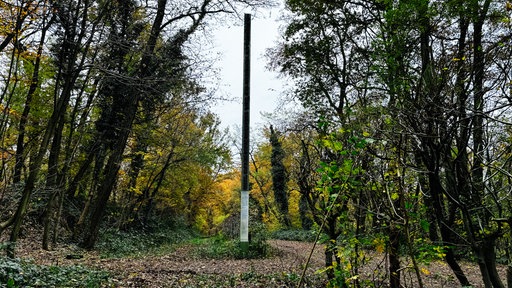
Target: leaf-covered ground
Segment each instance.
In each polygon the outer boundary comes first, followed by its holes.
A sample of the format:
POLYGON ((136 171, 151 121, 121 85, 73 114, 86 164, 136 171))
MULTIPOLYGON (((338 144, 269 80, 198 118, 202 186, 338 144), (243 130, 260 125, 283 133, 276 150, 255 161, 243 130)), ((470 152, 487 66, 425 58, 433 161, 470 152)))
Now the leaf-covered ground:
MULTIPOLYGON (((131 258, 109 259, 102 259, 97 252, 90 252, 79 250, 74 246, 62 246, 50 251, 46 251, 39 248, 39 242, 24 238, 18 245, 18 255, 23 258, 33 259, 35 263, 45 265, 58 266, 79 265, 109 271, 112 277, 109 285, 115 287, 296 287, 306 261, 313 248, 313 243, 292 241, 274 240, 269 241, 273 248, 273 256, 265 259, 240 260, 228 259, 206 259, 195 252, 196 246, 191 244, 181 245, 172 253, 160 256, 150 256, 131 258)), ((424 287, 459 287, 447 265, 441 262, 433 262, 428 266, 423 266, 422 273, 424 287)), ((306 287, 325 287, 325 276, 315 272, 323 267, 324 259, 321 245, 314 249, 306 274, 306 287)), ((361 277, 369 280, 376 279, 386 265, 383 254, 372 254, 360 273, 361 277)), ((477 265, 466 264, 464 268, 475 287, 483 287, 477 265)), ((405 287, 417 287, 412 269, 403 269, 405 287)), ((504 267, 500 270, 504 274, 504 267)), ((387 287, 383 283, 381 287, 387 287)))
MULTIPOLYGON (((112 274, 114 286, 119 287, 292 287, 297 283, 313 245, 309 243, 293 241, 275 240, 270 240, 273 250, 273 256, 263 259, 205 259, 194 251, 197 247, 191 244, 181 245, 171 254, 160 256, 150 256, 131 258, 109 259, 102 259, 96 251, 91 252, 80 250, 73 246, 63 246, 51 251, 45 251, 36 246, 39 243, 23 241, 18 246, 18 256, 32 259, 36 264, 57 266, 70 265, 80 265, 108 271, 112 274)), ((324 276, 315 272, 323 266, 323 253, 319 245, 314 251, 309 267, 306 271, 306 283, 312 287, 325 286, 324 276)))

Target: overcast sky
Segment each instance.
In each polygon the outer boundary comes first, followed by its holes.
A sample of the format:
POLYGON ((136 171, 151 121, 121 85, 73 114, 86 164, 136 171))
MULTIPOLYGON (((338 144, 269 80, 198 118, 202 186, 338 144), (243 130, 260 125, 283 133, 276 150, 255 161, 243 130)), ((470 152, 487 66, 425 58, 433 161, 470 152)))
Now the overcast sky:
MULTIPOLYGON (((251 128, 261 127, 263 120, 261 116, 261 112, 274 112, 278 98, 283 90, 283 80, 277 78, 277 74, 266 70, 265 67, 268 61, 264 56, 266 49, 273 47, 279 38, 278 30, 279 26, 276 19, 279 8, 272 11, 266 11, 257 14, 257 18, 253 18, 251 22, 251 110, 250 118, 251 128)), ((220 55, 220 60, 218 64, 220 83, 220 93, 224 93, 236 100, 233 102, 225 102, 216 104, 212 109, 220 117, 223 127, 228 127, 232 130, 237 125, 241 127, 242 119, 242 97, 243 75, 243 20, 240 20, 240 25, 223 28, 214 33, 215 39, 214 44, 220 55)))

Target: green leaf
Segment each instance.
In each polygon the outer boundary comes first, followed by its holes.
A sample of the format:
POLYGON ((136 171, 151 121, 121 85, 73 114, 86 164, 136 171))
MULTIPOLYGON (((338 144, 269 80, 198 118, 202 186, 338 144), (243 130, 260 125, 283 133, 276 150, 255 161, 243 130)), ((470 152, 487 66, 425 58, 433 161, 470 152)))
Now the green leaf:
POLYGON ((428 232, 430 227, 430 223, 426 220, 425 219, 422 219, 420 220, 420 224, 421 228, 425 231, 423 232, 428 232))

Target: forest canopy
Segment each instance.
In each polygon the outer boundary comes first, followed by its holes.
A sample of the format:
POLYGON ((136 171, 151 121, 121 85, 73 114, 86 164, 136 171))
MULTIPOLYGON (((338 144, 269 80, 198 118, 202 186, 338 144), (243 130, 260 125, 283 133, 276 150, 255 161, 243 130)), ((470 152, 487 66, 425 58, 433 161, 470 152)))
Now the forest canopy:
POLYGON ((32 214, 44 227, 42 245, 47 249, 64 228, 82 247, 91 248, 96 244, 101 225, 106 216, 114 227, 149 227, 155 221, 172 221, 181 217, 189 225, 202 227, 225 215, 222 207, 215 208, 213 214, 206 202, 222 196, 225 174, 230 172, 231 156, 227 132, 221 129, 219 117, 209 111, 215 96, 203 83, 201 76, 214 59, 199 59, 190 49, 195 33, 211 29, 207 23, 224 19, 235 22, 243 9, 269 5, 263 1, 210 0, 198 1, 79 1, 21 0, 1 2, 0 60, 1 64, 0 102, 3 113, 0 122, 0 134, 2 154, 1 176, 3 209, 0 231, 11 228, 10 241, 15 243, 27 213, 32 214))
POLYGON ((287 96, 290 102, 300 103, 303 109, 280 124, 282 136, 296 145, 284 154, 294 155, 296 162, 289 167, 296 190, 304 197, 313 219, 327 236, 327 275, 341 287, 365 285, 359 277, 359 269, 367 263, 367 255, 360 250, 368 243, 373 243, 375 249, 388 252, 388 282, 391 287, 400 287, 406 273, 404 259, 410 262, 419 286, 423 286, 420 265, 425 255, 438 256, 446 262, 462 286, 472 286, 459 262, 461 257, 475 261, 479 267, 485 287, 506 287, 497 270, 497 261, 509 265, 508 287, 512 282, 510 251, 511 220, 510 143, 512 79, 511 64, 511 25, 512 5, 509 1, 475 0, 466 1, 392 0, 323 1, 287 0, 283 39, 268 53, 273 59, 269 65, 295 84, 287 96))
MULTIPOLYGON (((270 231, 297 229, 313 231, 317 241, 325 244, 326 274, 333 287, 365 287, 385 282, 391 287, 402 287, 406 272, 422 288, 422 264, 434 260, 444 260, 461 286, 472 286, 460 260, 477 263, 485 287, 512 287, 511 229, 512 221, 512 146, 512 2, 500 0, 285 0, 281 38, 267 54, 270 69, 278 72, 292 87, 281 100, 288 105, 268 117, 268 125, 260 129, 262 139, 252 143, 250 157, 251 221, 270 231), (359 270, 369 263, 369 250, 386 254, 386 273, 375 272, 364 280, 359 270), (499 275, 498 265, 507 265, 507 279, 499 275)), ((201 57, 200 45, 190 45, 198 32, 209 32, 218 21, 239 19, 242 9, 269 6, 271 1, 245 0, 150 1, 38 0, 0 1, 0 177, 1 233, 9 233, 9 242, 16 243, 23 225, 41 225, 41 246, 48 250, 62 237, 92 250, 105 226, 145 231, 159 225, 185 224, 207 234, 236 235, 240 185, 240 174, 229 133, 221 128, 220 118, 209 110, 215 97, 201 77, 212 63, 201 57)))

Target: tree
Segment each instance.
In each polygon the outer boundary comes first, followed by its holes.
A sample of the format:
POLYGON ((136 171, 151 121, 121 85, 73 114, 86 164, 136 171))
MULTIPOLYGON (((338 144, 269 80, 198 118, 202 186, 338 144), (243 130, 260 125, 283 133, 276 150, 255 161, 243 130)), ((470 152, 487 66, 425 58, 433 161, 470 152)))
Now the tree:
POLYGON ((404 1, 398 7, 389 7, 386 13, 388 26, 382 39, 389 44, 382 55, 389 58, 381 60, 386 66, 384 80, 389 86, 390 101, 397 107, 395 111, 407 133, 414 135, 412 145, 427 173, 428 184, 422 187, 428 190, 431 201, 427 202, 434 214, 442 240, 447 247, 446 260, 463 286, 470 284, 455 259, 454 252, 448 243, 468 241, 453 233, 456 219, 462 219, 466 235, 470 235, 469 245, 478 261, 486 287, 503 287, 496 272, 494 252, 485 250, 482 245, 495 251, 495 239, 501 235, 501 227, 490 228, 490 219, 500 214, 500 204, 484 201, 485 194, 494 192, 487 190, 483 182, 484 164, 483 127, 500 126, 493 116, 487 118, 485 126, 482 115, 486 106, 494 113, 507 107, 497 104, 500 100, 489 93, 487 100, 484 96, 503 78, 500 72, 503 68, 502 51, 492 43, 501 43, 504 39, 497 33, 498 27, 490 18, 493 13, 501 13, 497 6, 491 5, 492 1, 472 2, 466 6, 453 3, 404 1), (454 29, 436 29, 450 24, 453 18, 457 19, 458 27, 454 29), (493 80, 486 80, 485 67, 494 74, 493 80), (411 35, 416 35, 417 46, 411 45, 411 35), (483 35, 482 25, 487 25, 483 35), (484 37, 489 46, 482 43, 484 37), (476 222, 484 225, 477 228, 476 222), (486 57, 494 62, 486 62, 486 57), (486 207, 483 211, 476 207, 486 207))
POLYGON ((86 1, 81 5, 68 0, 55 3, 58 10, 57 19, 58 27, 64 31, 59 40, 55 50, 55 62, 59 63, 55 81, 55 94, 63 98, 62 106, 51 141, 48 159, 48 169, 46 177, 46 189, 49 196, 43 218, 44 225, 43 240, 43 249, 49 249, 48 239, 50 234, 50 225, 53 221, 57 210, 61 210, 60 204, 63 199, 64 184, 74 155, 70 153, 62 153, 63 148, 67 151, 71 151, 75 147, 70 146, 75 123, 67 120, 76 121, 76 116, 70 118, 69 106, 75 104, 74 110, 80 109, 82 96, 95 97, 84 92, 89 84, 89 76, 92 72, 90 68, 85 68, 87 62, 91 65, 95 63, 97 54, 93 39, 103 28, 102 19, 107 11, 108 7, 102 7, 97 16, 89 12, 95 4, 90 1, 86 1), (67 127, 71 137, 66 139, 64 134, 67 127), (72 102, 73 93, 78 93, 76 100, 72 102), (86 78, 82 81, 80 73, 86 73, 86 78), (67 156, 67 158, 62 157, 61 155, 67 156), (76 13, 78 11, 83 13, 76 13))
MULTIPOLYGON (((156 73, 159 64, 158 59, 159 52, 165 52, 166 45, 160 46, 160 42, 168 44, 169 51, 179 53, 168 55, 175 61, 180 56, 179 52, 188 40, 200 27, 208 15, 228 12, 234 5, 228 1, 217 1, 209 0, 199 1, 198 6, 178 7, 176 15, 167 15, 166 11, 169 4, 167 0, 160 0, 156 2, 155 12, 145 42, 141 47, 140 54, 135 63, 121 63, 120 77, 114 78, 114 82, 109 85, 104 85, 100 93, 112 102, 99 121, 104 127, 100 125, 97 138, 100 144, 103 145, 108 155, 105 159, 104 172, 100 180, 94 189, 97 196, 91 206, 91 210, 84 219, 85 227, 78 232, 83 240, 81 246, 88 248, 92 248, 97 240, 100 223, 105 211, 106 205, 114 188, 122 157, 134 123, 139 111, 143 111, 143 115, 150 112, 144 110, 151 106, 143 105, 143 97, 148 97, 153 101, 152 96, 165 94, 167 89, 153 91, 154 83, 154 77, 158 77, 157 84, 165 84, 165 78, 158 78, 168 74, 160 75, 156 73), (166 29, 175 25, 179 27, 173 35, 165 35, 166 29), (124 78, 133 79, 134 85, 125 85, 124 78), (182 23, 187 18, 190 23, 182 23)), ((122 9, 121 17, 122 23, 128 23, 133 11, 124 12, 122 9)), ((249 6, 252 1, 241 1, 249 6)), ((127 47, 122 45, 116 49, 124 49, 127 47)), ((173 73, 172 70, 165 73, 173 73)))
MULTIPOLYGON (((324 159, 336 159, 322 171, 328 177, 348 160, 345 154, 337 155, 346 148, 350 152, 351 139, 369 139, 356 167, 367 173, 359 178, 373 184, 374 191, 361 192, 359 199, 348 193, 349 204, 363 198, 364 210, 372 218, 384 218, 390 257, 390 287, 400 287, 399 246, 405 244, 411 261, 415 261, 413 231, 426 226, 432 244, 443 247, 445 259, 463 286, 470 285, 456 259, 459 249, 451 244, 469 247, 478 263, 486 286, 503 287, 495 269, 496 240, 502 237, 507 228, 492 220, 503 217, 504 206, 498 201, 501 189, 491 189, 493 178, 500 179, 499 172, 490 167, 501 157, 492 151, 498 148, 485 139, 492 132, 505 131, 509 108, 504 91, 509 72, 510 38, 503 28, 508 19, 507 11, 495 1, 410 1, 288 1, 287 6, 293 15, 284 34, 284 41, 273 53, 279 59, 273 66, 297 81, 294 95, 313 116, 332 130, 320 130, 319 139, 330 139, 321 154, 324 159), (390 200, 384 203, 377 201, 382 196, 390 200), (418 213, 429 219, 427 226, 418 213), (426 204, 426 210, 418 209, 426 204)), ((328 180, 326 184, 333 192, 340 184, 328 180)), ((422 277, 414 264, 419 283, 422 277)), ((348 216, 359 218, 363 213, 348 216)))
POLYGON ((284 151, 278 137, 278 133, 274 129, 272 125, 270 125, 270 143, 272 148, 271 157, 271 165, 272 185, 274 193, 274 198, 277 204, 280 213, 281 223, 287 227, 290 227, 291 225, 288 213, 288 190, 287 186, 288 178, 286 170, 283 161, 285 156, 284 151))
MULTIPOLYGON (((359 194, 363 171, 367 157, 358 154, 364 150, 358 145, 364 145, 358 139, 362 139, 362 119, 356 110, 364 108, 375 95, 368 94, 368 84, 371 79, 368 73, 372 64, 368 60, 370 53, 369 45, 371 34, 367 28, 376 17, 370 9, 374 5, 363 1, 348 2, 336 1, 287 1, 288 8, 295 16, 286 28, 284 41, 274 52, 276 68, 296 81, 294 96, 308 111, 313 123, 317 124, 316 137, 319 144, 314 152, 320 161, 320 174, 316 176, 321 185, 312 185, 308 170, 317 165, 307 164, 308 155, 312 155, 306 145, 302 145, 304 161, 298 179, 300 189, 312 210, 313 218, 327 236, 326 263, 329 272, 328 276, 335 282, 333 269, 342 269, 335 244, 340 236, 350 225, 352 218, 352 208, 359 194), (337 264, 333 266, 333 257, 337 264), (357 10, 361 13, 351 13, 357 10)), ((343 274, 346 279, 351 277, 343 274)))
MULTIPOLYGON (((137 191, 144 191, 140 215, 144 223, 169 200, 163 196, 173 189, 179 190, 181 183, 169 184, 166 177, 175 172, 201 202, 202 193, 216 184, 217 175, 229 159, 216 118, 207 111, 209 98, 193 69, 198 67, 196 59, 189 58, 188 44, 192 35, 201 29, 206 29, 206 19, 224 16, 242 7, 267 5, 266 1, 205 0, 194 3, 173 3, 163 0, 150 2, 145 6, 134 1, 60 1, 19 1, 15 3, 1 3, 1 34, 5 36, 0 43, 2 54, 1 68, 8 80, 1 86, 0 106, 4 111, 0 120, 0 134, 2 153, 1 175, 5 181, 9 196, 17 205, 13 216, 1 220, 1 231, 12 225, 11 240, 16 241, 27 211, 37 215, 44 225, 43 246, 48 249, 51 236, 55 240, 61 224, 72 230, 83 247, 92 248, 97 239, 100 225, 111 204, 121 204, 120 197, 137 191), (177 120, 182 126, 169 126, 176 137, 168 141, 176 145, 170 150, 154 141, 162 123, 177 120), (199 171, 188 175, 177 167, 186 153, 194 156, 182 167, 199 171), (155 165, 146 165, 144 158, 147 154, 157 155, 163 153, 155 165), (124 181, 127 170, 130 175, 129 185, 124 181), (21 189, 21 197, 16 196, 17 189, 21 189)), ((195 217, 200 206, 193 203, 190 214, 195 217)), ((126 209, 127 218, 131 218, 133 210, 126 209)), ((177 198, 184 194, 171 195, 177 198)))
MULTIPOLYGON (((87 46, 87 43, 91 43, 93 35, 90 35, 88 40, 84 31, 77 32, 77 30, 85 26, 81 26, 69 28, 78 22, 78 18, 72 18, 66 11, 65 3, 60 2, 55 4, 60 9, 56 9, 58 21, 67 32, 63 37, 67 40, 66 44, 62 46, 61 54, 62 58, 60 58, 66 65, 62 66, 56 77, 62 76, 66 84, 62 86, 62 90, 57 86, 55 87, 54 108, 46 125, 39 148, 34 157, 30 162, 29 171, 17 209, 14 218, 13 227, 11 232, 10 241, 16 243, 24 216, 28 208, 30 198, 34 189, 45 156, 52 137, 54 140, 59 138, 61 120, 64 116, 70 99, 73 86, 79 74, 83 68, 83 63, 78 60, 82 55, 82 60, 86 58, 79 47, 82 45, 87 46)), ((80 8, 85 10, 90 9, 87 2, 80 8)), ((85 17, 87 17, 88 13, 84 13, 85 17)), ((88 20, 82 19, 82 23, 88 20)))
POLYGON ((17 3, 2 2, 1 7, 3 11, 0 22, 3 30, 0 30, 0 34, 4 35, 4 38, 0 44, 0 53, 11 43, 16 49, 23 50, 24 45, 20 42, 22 38, 22 31, 30 27, 24 22, 35 14, 41 7, 38 5, 45 6, 45 1, 41 2, 29 0, 27 1, 19 1, 19 4, 17 3))

